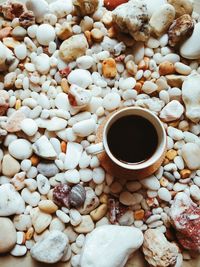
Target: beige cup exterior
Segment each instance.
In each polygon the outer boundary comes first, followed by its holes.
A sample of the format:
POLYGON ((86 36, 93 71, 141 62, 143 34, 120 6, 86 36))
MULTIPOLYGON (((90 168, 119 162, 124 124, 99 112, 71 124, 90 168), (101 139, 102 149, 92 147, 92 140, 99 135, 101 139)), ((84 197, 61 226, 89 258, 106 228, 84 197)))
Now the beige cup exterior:
MULTIPOLYGON (((117 111, 109 118, 104 127, 103 134, 103 146, 105 150, 105 151, 109 157, 114 163, 123 168, 131 170, 137 170, 144 169, 154 164, 158 161, 163 154, 166 148, 166 142, 167 140, 166 136, 166 132, 162 123, 156 115, 149 111, 148 110, 137 107, 129 107, 117 111), (130 115, 137 115, 143 117, 149 121, 150 121, 156 130, 158 135, 158 145, 156 150, 152 156, 147 160, 141 163, 131 164, 127 164, 120 161, 116 158, 114 157, 109 148, 107 141, 107 134, 112 124, 119 119, 125 116, 129 116, 130 115)), ((120 138, 119 141, 120 143, 120 138)))

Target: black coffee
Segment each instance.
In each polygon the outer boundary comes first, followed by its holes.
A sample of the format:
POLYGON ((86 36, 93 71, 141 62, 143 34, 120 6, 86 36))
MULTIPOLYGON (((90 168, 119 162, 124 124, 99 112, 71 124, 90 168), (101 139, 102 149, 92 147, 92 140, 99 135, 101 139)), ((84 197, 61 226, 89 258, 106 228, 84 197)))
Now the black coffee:
POLYGON ((139 163, 143 162, 147 160, 152 156, 156 149, 158 144, 158 137, 157 132, 153 125, 146 119, 140 116, 134 115, 130 115, 121 118, 112 124, 108 132, 107 140, 109 148, 114 157, 123 162, 133 164, 139 163))

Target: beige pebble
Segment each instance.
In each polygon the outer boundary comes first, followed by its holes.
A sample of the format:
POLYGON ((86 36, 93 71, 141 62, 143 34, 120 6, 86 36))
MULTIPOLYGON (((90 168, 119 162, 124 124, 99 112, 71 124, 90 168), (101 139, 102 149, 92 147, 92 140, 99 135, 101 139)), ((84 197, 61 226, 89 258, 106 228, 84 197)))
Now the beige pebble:
POLYGON ((101 219, 106 213, 108 208, 106 204, 103 204, 101 205, 90 213, 90 215, 93 220, 93 221, 97 221, 101 219))
POLYGON ((105 59, 102 63, 102 68, 103 76, 106 78, 114 78, 117 74, 116 62, 115 61, 113 58, 109 58, 105 59))
POLYGON ((53 201, 49 200, 43 200, 39 202, 38 205, 38 206, 43 212, 50 213, 50 214, 56 212, 58 208, 57 205, 55 205, 53 201))
POLYGON ((167 151, 166 156, 169 160, 173 160, 177 155, 177 151, 173 149, 171 149, 167 151))
POLYGON ((161 36, 162 34, 166 33, 169 27, 173 21, 175 17, 175 10, 173 6, 168 4, 163 4, 158 10, 154 12, 149 22, 151 27, 153 31, 157 36, 161 36))
POLYGON ((17 236, 15 228, 12 222, 9 218, 0 218, 0 254, 3 253, 9 252, 14 246, 16 242, 17 238, 17 236))
POLYGON ((3 37, 3 42, 6 47, 13 49, 17 46, 20 45, 20 42, 11 37, 5 37, 4 39, 3 37))
POLYGON ((159 66, 159 72, 161 76, 164 76, 165 75, 174 73, 175 71, 173 63, 172 63, 168 61, 164 61, 166 62, 162 62, 159 66))
POLYGON ((32 223, 37 234, 39 234, 43 232, 50 224, 52 219, 52 216, 49 214, 43 212, 38 209, 40 208, 33 208, 30 212, 31 217, 32 221, 32 223))
POLYGON ((60 28, 57 33, 57 35, 59 39, 64 41, 65 40, 72 36, 73 34, 72 28, 70 24, 71 23, 65 22, 64 22, 60 28))
POLYGON ((2 166, 2 171, 3 175, 10 177, 12 177, 19 172, 20 168, 20 165, 18 161, 8 154, 3 157, 2 166))
POLYGON ((172 74, 170 75, 166 75, 165 78, 167 79, 167 83, 172 87, 176 87, 181 88, 181 87, 183 83, 186 78, 184 75, 178 75, 172 74))
POLYGON ((92 39, 96 42, 101 42, 103 39, 104 35, 103 35, 102 31, 96 28, 94 28, 93 30, 92 28, 91 35, 92 39))
POLYGON ((9 132, 16 132, 21 130, 21 123, 26 117, 23 112, 22 112, 19 110, 15 112, 9 117, 8 116, 8 120, 4 128, 9 132))
POLYGON ((168 0, 168 3, 174 6, 176 14, 176 17, 179 17, 185 14, 187 14, 191 15, 193 10, 193 4, 191 0, 168 0))
POLYGON ((181 178, 184 179, 189 178, 191 174, 191 170, 187 169, 184 169, 180 171, 181 178))
POLYGON ((94 223, 91 218, 90 215, 86 215, 82 216, 82 221, 78 226, 74 227, 74 229, 76 233, 80 233, 85 234, 91 232, 94 228, 94 223))
POLYGON ((175 69, 176 72, 183 75, 189 75, 191 72, 192 70, 189 65, 188 67, 187 65, 180 62, 176 62, 174 65, 175 69))

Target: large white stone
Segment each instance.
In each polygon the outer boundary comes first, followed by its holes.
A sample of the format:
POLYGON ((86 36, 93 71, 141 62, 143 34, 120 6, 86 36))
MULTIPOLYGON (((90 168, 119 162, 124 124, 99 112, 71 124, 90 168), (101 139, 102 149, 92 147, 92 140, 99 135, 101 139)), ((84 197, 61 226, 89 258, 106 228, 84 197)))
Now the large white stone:
POLYGON ((84 246, 82 250, 80 262, 81 267, 89 267, 93 266, 98 267, 121 267, 125 266, 129 256, 141 246, 143 242, 143 236, 142 231, 138 229, 133 227, 122 226, 110 225, 106 225, 98 227, 89 234, 87 236, 84 246))
POLYGON ((35 153, 39 156, 43 158, 50 159, 55 159, 57 156, 57 154, 52 145, 48 139, 44 134, 43 136, 38 139, 32 146, 35 153))
POLYGON ((0 216, 9 216, 15 214, 20 214, 24 212, 25 208, 25 203, 21 196, 20 195, 15 189, 14 186, 8 183, 9 184, 4 184, 0 186, 0 216))
POLYGON ((86 70, 80 69, 76 69, 72 71, 68 76, 68 81, 70 84, 74 84, 79 86, 83 88, 87 88, 88 86, 92 84, 92 78, 90 72, 86 70))
POLYGON ((72 169, 76 168, 79 162, 80 158, 82 154, 83 148, 80 144, 73 142, 68 142, 67 146, 67 150, 65 158, 64 166, 66 170, 68 169, 72 169))
POLYGON ((154 12, 163 5, 167 3, 167 1, 165 0, 152 0, 154 1, 150 0, 144 0, 145 5, 146 3, 148 13, 150 17, 151 17, 154 12))
POLYGON ((40 44, 44 46, 48 46, 49 44, 49 42, 54 41, 56 34, 55 36, 55 31, 53 27, 49 24, 41 24, 37 29, 36 36, 37 40, 39 43, 40 44))
POLYGON ((200 146, 198 144, 192 143, 188 143, 184 145, 183 144, 182 151, 182 156, 188 167, 189 168, 192 170, 199 169, 200 167, 200 146))
POLYGON ((17 139, 15 140, 9 144, 8 148, 10 155, 17 159, 22 160, 29 158, 32 154, 32 146, 30 142, 25 139, 17 139))
POLYGON ((95 131, 96 125, 95 121, 93 120, 95 119, 87 119, 89 120, 85 120, 75 123, 72 128, 75 134, 81 137, 85 137, 91 134, 95 131))
POLYGON ((200 57, 200 22, 195 25, 194 30, 191 36, 181 45, 180 49, 180 53, 182 57, 189 59, 199 59, 200 57))
POLYGON ((177 100, 173 100, 167 104, 161 111, 160 113, 160 117, 164 122, 168 122, 173 121, 179 119, 182 115, 184 111, 184 108, 182 104, 180 104, 177 100))
POLYGON ((193 74, 192 74, 183 82, 182 89, 182 98, 186 107, 186 114, 187 118, 196 123, 200 120, 200 75, 196 73, 193 74))
POLYGON ((61 18, 66 16, 71 13, 73 9, 73 5, 71 0, 66 1, 64 0, 56 0, 58 1, 54 1, 51 3, 49 5, 50 12, 56 15, 58 17, 56 18, 61 18))

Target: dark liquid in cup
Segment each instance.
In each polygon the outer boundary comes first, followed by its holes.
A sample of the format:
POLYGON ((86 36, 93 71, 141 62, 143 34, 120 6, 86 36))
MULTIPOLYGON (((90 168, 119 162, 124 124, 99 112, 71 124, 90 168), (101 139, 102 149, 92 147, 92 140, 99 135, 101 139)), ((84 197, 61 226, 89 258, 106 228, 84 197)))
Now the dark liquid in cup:
POLYGON ((113 123, 108 131, 107 139, 109 148, 114 157, 121 161, 125 163, 134 164, 143 162, 149 159, 154 153, 157 147, 158 143, 158 137, 157 132, 153 125, 146 119, 140 116, 134 115, 131 115, 120 118, 117 121, 113 123))

